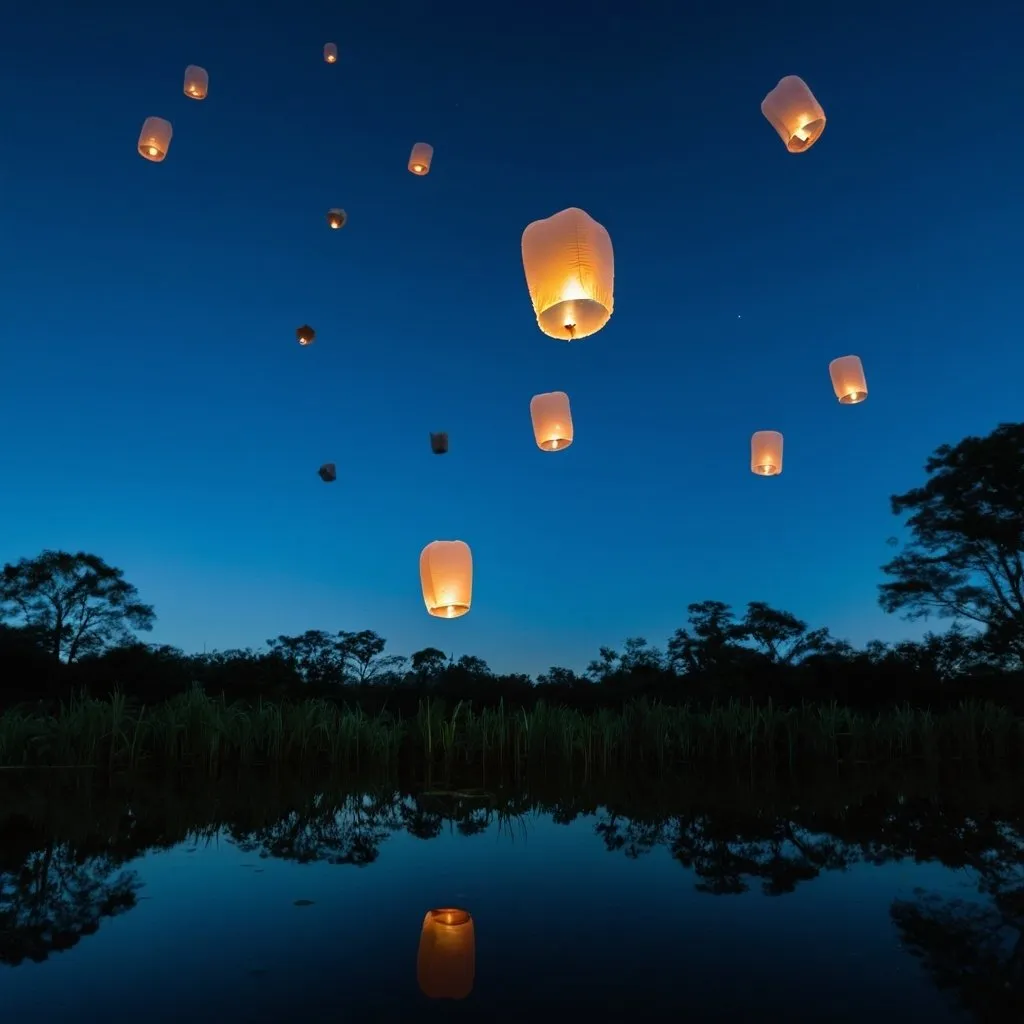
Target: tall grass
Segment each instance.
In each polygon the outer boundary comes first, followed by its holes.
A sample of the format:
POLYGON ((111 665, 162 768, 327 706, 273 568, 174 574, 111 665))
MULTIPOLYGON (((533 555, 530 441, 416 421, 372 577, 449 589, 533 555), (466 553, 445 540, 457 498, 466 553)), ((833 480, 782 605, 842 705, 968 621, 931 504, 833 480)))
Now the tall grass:
POLYGON ((638 700, 617 712, 604 709, 591 713, 539 703, 531 710, 499 706, 475 711, 463 701, 448 709, 440 699, 421 700, 417 714, 408 720, 386 711, 377 715, 322 699, 287 703, 230 704, 196 689, 152 707, 130 704, 118 693, 105 700, 82 698, 61 706, 56 714, 14 708, 0 716, 0 765, 56 765, 133 768, 151 764, 200 766, 212 770, 231 764, 328 764, 354 771, 388 771, 417 766, 512 771, 548 765, 591 773, 640 766, 649 771, 698 762, 752 763, 793 767, 800 763, 875 763, 907 759, 960 760, 978 763, 1024 759, 1024 720, 993 703, 967 702, 940 714, 903 707, 869 716, 834 704, 783 708, 732 701, 703 710, 638 700))

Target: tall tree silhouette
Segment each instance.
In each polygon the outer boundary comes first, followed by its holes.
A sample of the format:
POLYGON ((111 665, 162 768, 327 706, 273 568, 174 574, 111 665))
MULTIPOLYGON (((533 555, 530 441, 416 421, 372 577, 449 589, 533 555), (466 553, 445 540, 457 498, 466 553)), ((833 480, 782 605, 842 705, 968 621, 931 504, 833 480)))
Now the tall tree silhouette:
POLYGON ((927 483, 891 499, 893 514, 906 515, 911 541, 882 569, 892 579, 880 586, 880 602, 887 611, 904 611, 908 618, 921 618, 931 614, 969 621, 983 628, 990 645, 1020 661, 1024 653, 1024 423, 1006 423, 984 437, 968 437, 955 445, 941 445, 926 462, 927 483))
POLYGON ((14 619, 45 634, 52 657, 73 662, 81 655, 99 652, 115 644, 131 642, 134 631, 150 630, 155 620, 154 608, 139 601, 136 588, 124 579, 123 571, 109 565, 97 555, 48 550, 34 558, 6 564, 0 577, 0 615, 14 619))

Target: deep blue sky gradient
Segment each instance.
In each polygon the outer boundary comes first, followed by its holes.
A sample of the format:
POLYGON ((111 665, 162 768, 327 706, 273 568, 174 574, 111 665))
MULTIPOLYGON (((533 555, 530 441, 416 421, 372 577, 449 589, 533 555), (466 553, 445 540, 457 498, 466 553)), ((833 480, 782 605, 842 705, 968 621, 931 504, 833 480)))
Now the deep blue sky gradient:
POLYGON ((160 615, 151 639, 194 649, 251 645, 308 628, 379 630, 399 653, 430 645, 485 657, 495 669, 539 671, 554 663, 582 667, 601 645, 639 634, 661 645, 696 599, 768 600, 857 643, 920 631, 878 610, 875 590, 898 528, 887 497, 916 484, 934 446, 1021 416, 1022 16, 1007 4, 935 5, 515 4, 213 4, 209 12, 164 0, 146 5, 25 4, 4 18, 3 137, 0 165, 0 376, 4 382, 0 562, 54 547, 93 550, 122 568, 160 615), (522 228, 571 204, 584 208, 609 229, 616 252, 615 314, 604 331, 570 347, 536 328, 520 262, 522 228), (419 593, 418 552, 430 539, 459 537, 472 545, 476 570, 472 613, 454 623, 428 618, 419 593), (759 110, 764 94, 789 73, 802 75, 825 107, 829 125, 812 151, 790 156, 759 110), (532 442, 529 397, 556 388, 570 393, 577 435, 571 450, 545 455, 532 442), (854 351, 864 359, 871 396, 862 407, 839 407, 828 383, 828 360, 854 351), (785 432, 785 473, 775 480, 749 473, 749 433, 762 427, 785 432), (134 152, 144 117, 169 118, 175 131, 167 161, 154 166, 134 152), (186 63, 210 70, 210 98, 199 104, 181 94, 186 63), (405 170, 415 140, 435 145, 433 171, 421 180, 405 170), (450 456, 430 456, 429 430, 450 432, 450 456), (327 230, 324 212, 337 204, 351 216, 343 232, 327 230), (309 322, 319 334, 308 350, 295 345, 294 327, 309 322), (338 463, 338 483, 322 485, 315 471, 324 460, 338 463), (326 66, 321 46, 334 40, 341 60, 326 66))

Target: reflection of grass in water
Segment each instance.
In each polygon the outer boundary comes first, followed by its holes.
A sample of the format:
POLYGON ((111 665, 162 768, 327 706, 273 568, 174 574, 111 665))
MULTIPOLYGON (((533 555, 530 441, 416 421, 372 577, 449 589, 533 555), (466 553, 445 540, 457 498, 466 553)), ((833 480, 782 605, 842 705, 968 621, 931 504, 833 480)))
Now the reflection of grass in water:
POLYGON ((1024 753, 1024 723, 1005 708, 972 700, 941 714, 904 707, 869 715, 832 704, 785 708, 732 701, 705 710, 636 700, 617 711, 602 708, 591 713, 539 703, 532 709, 483 708, 477 712, 461 701, 449 714, 440 698, 422 701, 415 717, 406 720, 387 711, 376 715, 321 699, 289 703, 228 704, 197 689, 151 708, 129 704, 120 694, 107 700, 75 699, 54 715, 14 708, 0 716, 0 761, 9 764, 84 764, 115 768, 160 763, 218 770, 226 764, 328 764, 356 771, 392 771, 413 765, 442 766, 447 774, 470 766, 486 772, 517 772, 539 764, 590 774, 628 768, 663 771, 691 763, 731 763, 763 767, 878 762, 919 758, 935 763, 952 758, 976 764, 998 761, 1024 753))

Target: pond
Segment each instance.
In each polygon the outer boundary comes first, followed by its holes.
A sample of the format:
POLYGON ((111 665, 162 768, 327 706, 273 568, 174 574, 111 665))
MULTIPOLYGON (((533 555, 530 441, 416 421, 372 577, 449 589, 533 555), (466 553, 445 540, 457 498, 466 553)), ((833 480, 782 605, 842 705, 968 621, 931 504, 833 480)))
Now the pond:
POLYGON ((720 777, 664 779, 374 781, 273 775, 97 778, 85 773, 12 771, 0 777, 0 1001, 5 1019, 20 1021, 289 1021, 522 1020, 567 1010, 592 1021, 672 1020, 877 1022, 913 1017, 931 1021, 1020 1020, 1024 999, 1024 813, 1016 780, 840 775, 806 781, 720 777))

